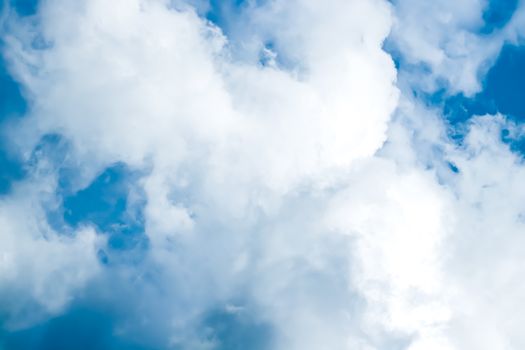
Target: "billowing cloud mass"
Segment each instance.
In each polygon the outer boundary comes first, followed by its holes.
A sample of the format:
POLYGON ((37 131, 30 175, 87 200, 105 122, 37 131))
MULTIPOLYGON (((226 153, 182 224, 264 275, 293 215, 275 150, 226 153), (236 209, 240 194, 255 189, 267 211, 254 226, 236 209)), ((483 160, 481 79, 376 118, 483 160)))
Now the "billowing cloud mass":
MULTIPOLYGON (((3 54, 9 73, 18 84, 28 105, 22 117, 3 120, 1 134, 11 153, 17 156, 25 172, 0 199, 0 337, 0 348, 197 349, 403 349, 416 350, 489 349, 522 349, 525 339, 521 331, 524 261, 525 166, 516 144, 524 134, 520 122, 500 114, 475 116, 453 125, 431 94, 473 96, 483 89, 484 78, 504 45, 520 43, 524 28, 522 4, 515 2, 505 21, 490 26, 488 1, 289 0, 226 2, 147 0, 42 0, 33 15, 23 15, 7 2, 2 19, 3 54), (69 339, 57 321, 78 310, 92 310, 110 320, 82 341, 69 339), (16 339, 36 327, 40 335, 25 343, 16 339)), ((77 319, 80 328, 95 321, 77 319)))

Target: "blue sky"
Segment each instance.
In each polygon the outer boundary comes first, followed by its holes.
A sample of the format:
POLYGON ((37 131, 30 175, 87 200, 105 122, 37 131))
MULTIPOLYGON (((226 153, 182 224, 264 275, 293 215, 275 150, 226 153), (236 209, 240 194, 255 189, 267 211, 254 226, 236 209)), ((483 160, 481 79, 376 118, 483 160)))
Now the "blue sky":
MULTIPOLYGON (((502 261, 510 277, 506 281, 462 278, 470 263, 499 265, 500 259, 485 256, 493 237, 477 226, 502 227, 497 244, 512 258, 522 222, 516 218, 500 222, 521 200, 521 190, 512 186, 519 182, 525 149, 522 130, 525 119, 525 47, 521 45, 525 24, 516 19, 523 5, 519 0, 465 1, 465 8, 455 11, 448 1, 436 2, 436 24, 440 10, 452 18, 449 24, 421 31, 422 41, 412 37, 424 20, 413 15, 423 7, 407 0, 370 2, 356 11, 371 11, 375 19, 366 25, 337 0, 326 3, 326 13, 304 10, 307 0, 282 6, 256 1, 179 1, 174 8, 158 4, 144 11, 151 19, 121 2, 122 20, 107 20, 101 1, 88 2, 87 10, 67 1, 10 0, 3 11, 0 80, 0 199, 6 222, 0 271, 11 277, 0 280, 0 349, 298 349, 302 348, 373 349, 476 348, 475 331, 463 314, 483 317, 481 296, 463 313, 444 317, 481 285, 501 282, 502 291, 518 277, 520 259, 502 261), (348 68, 338 58, 346 41, 345 22, 363 38, 361 45, 349 40, 349 52, 358 52, 348 68), (445 55, 453 67, 474 63, 474 84, 425 50, 445 55), (446 287, 427 284, 433 273, 457 284, 458 299, 448 298, 446 287), (425 269, 421 273, 403 265, 403 256, 420 248, 428 257, 413 257, 425 269), (440 309, 420 319, 401 316, 428 305, 440 309), (49 36, 51 47, 37 48, 33 41, 42 32, 49 36), (166 40, 152 43, 135 31, 136 26, 166 40), (413 211, 420 206, 434 220, 421 224, 413 211), (326 121, 340 112, 357 120, 348 122, 326 121), (498 199, 508 196, 510 209, 501 214, 498 199), (445 258, 438 241, 454 253, 445 258), (436 37, 436 48, 418 47, 420 41, 431 45, 436 37), (456 211, 453 223, 440 218, 456 211), (38 265, 53 260, 53 266, 39 270, 38 265), (501 173, 483 165, 500 164, 501 173), (480 241, 469 241, 479 229, 480 241), (428 240, 418 239, 428 227, 428 240), (464 35, 468 44, 453 41, 464 35), (478 22, 468 17, 478 10, 478 22)), ((525 342, 511 326, 487 335, 492 350, 500 347, 506 337, 509 349, 518 349, 525 342)), ((504 302, 493 312, 495 324, 510 311, 504 302)))

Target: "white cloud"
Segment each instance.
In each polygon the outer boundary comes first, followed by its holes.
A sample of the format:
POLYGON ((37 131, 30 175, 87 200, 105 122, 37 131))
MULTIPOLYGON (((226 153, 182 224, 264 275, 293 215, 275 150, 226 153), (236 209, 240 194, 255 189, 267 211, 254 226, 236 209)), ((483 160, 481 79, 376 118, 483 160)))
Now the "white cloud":
MULTIPOLYGON (((145 226, 151 245, 146 257, 138 266, 100 267, 95 255, 99 240, 92 229, 83 229, 70 237, 55 232, 46 222, 43 198, 53 198, 54 182, 42 193, 39 186, 50 179, 36 174, 2 202, 2 234, 0 291, 25 288, 20 304, 36 303, 48 314, 58 314, 91 278, 115 274, 138 290, 131 317, 119 326, 119 334, 132 337, 143 333, 150 345, 208 349, 218 345, 201 333, 203 314, 224 305, 225 311, 252 312, 255 319, 273 328, 275 349, 380 349, 396 347, 410 349, 519 348, 518 317, 506 319, 520 293, 508 291, 520 272, 521 189, 522 164, 496 136, 504 118, 476 118, 461 149, 448 140, 439 116, 397 89, 395 65, 381 47, 392 26, 391 4, 380 0, 280 1, 246 5, 228 36, 179 2, 174 7, 161 0, 72 1, 50 0, 43 2, 37 20, 9 18, 5 54, 31 99, 31 114, 11 129, 12 140, 27 155, 44 133, 61 133, 72 145, 69 161, 82 171, 78 187, 89 182, 99 170, 119 160, 146 173, 137 184, 145 193, 145 226), (447 169, 448 160, 459 168, 458 175, 447 169), (258 62, 262 52, 268 64, 258 62), (496 298, 509 293, 509 301, 496 298)), ((483 4, 472 0, 454 8, 446 2, 421 4, 406 1, 398 4, 393 37, 409 60, 427 63, 457 91, 476 92, 478 67, 501 44, 486 45, 467 29, 479 24, 483 4), (427 13, 429 21, 421 21, 421 13, 427 13)), ((17 314, 22 323, 35 321, 32 315, 17 314)), ((1 304, 13 316, 17 311, 1 304)))
POLYGON ((452 303, 453 307, 458 310, 451 323, 455 328, 451 330, 457 348, 521 348, 525 340, 517 327, 519 317, 515 310, 520 309, 521 302, 518 296, 523 291, 523 284, 519 277, 522 273, 523 258, 519 248, 522 244, 523 220, 522 220, 524 189, 519 179, 522 178, 524 169, 522 160, 501 143, 501 129, 506 127, 519 133, 519 129, 507 122, 500 116, 483 116, 475 119, 465 143, 465 149, 457 152, 453 158, 461 171, 454 188, 457 195, 455 233, 447 243, 446 247, 449 252, 447 267, 451 284, 461 286, 454 296, 452 303), (482 327, 485 331, 479 332, 482 327))
POLYGON ((0 306, 0 310, 5 326, 9 329, 17 329, 28 326, 53 314, 61 313, 89 281, 99 273, 101 269, 97 256, 97 249, 103 245, 103 237, 97 236, 92 228, 84 227, 75 232, 56 232, 47 222, 45 208, 53 205, 54 197, 53 193, 54 187, 53 181, 47 178, 31 178, 29 183, 17 185, 14 191, 8 198, 0 200, 0 239, 2 243, 0 247, 0 293, 3 301, 0 306))
MULTIPOLYGON (((309 343, 298 336, 310 326, 324 324, 315 336, 318 343, 330 340, 335 346, 346 336, 343 325, 332 331, 332 314, 340 304, 334 303, 331 311, 323 310, 323 291, 306 291, 303 301, 292 308, 278 308, 273 299, 278 296, 292 301, 304 286, 315 289, 316 274, 332 280, 338 276, 324 266, 332 253, 333 242, 325 247, 318 228, 310 228, 293 206, 287 210, 296 218, 292 224, 280 214, 296 191, 332 186, 338 181, 337 174, 349 168, 357 159, 373 156, 385 141, 387 125, 396 103, 395 70, 391 58, 380 49, 391 22, 389 8, 383 1, 334 1, 323 6, 313 2, 277 2, 254 9, 253 17, 262 35, 279 36, 278 56, 281 49, 301 62, 300 70, 262 66, 257 62, 240 61, 229 53, 225 38, 217 28, 199 18, 194 12, 169 9, 160 1, 116 1, 109 7, 105 1, 76 2, 51 0, 43 3, 37 29, 30 23, 16 22, 18 32, 6 38, 10 48, 7 52, 17 74, 32 98, 32 113, 21 125, 21 147, 30 150, 43 133, 59 132, 72 142, 74 162, 91 173, 115 161, 152 169, 143 182, 146 195, 146 229, 152 243, 148 268, 162 270, 161 288, 169 290, 170 299, 160 298, 164 305, 160 318, 173 317, 173 338, 188 342, 189 327, 208 309, 237 296, 237 288, 248 288, 257 304, 265 304, 270 312, 264 318, 276 328, 288 348, 303 348, 309 343), (30 48, 33 33, 42 33, 49 48, 30 48), (296 279, 297 266, 303 259, 305 280, 296 279), (281 281, 271 281, 282 266, 290 266, 281 271, 281 281), (259 285, 258 274, 266 279, 268 286, 259 285), (319 304, 310 310, 306 308, 309 301, 319 304), (317 255, 308 251, 320 244, 317 255), (302 308, 308 320, 296 314, 302 308), (297 23, 285 26, 285 21, 294 19, 297 23), (319 265, 314 272, 310 264, 319 265)), ((336 280, 341 297, 347 289, 336 280)), ((345 260, 346 251, 340 251, 341 259, 345 260)))

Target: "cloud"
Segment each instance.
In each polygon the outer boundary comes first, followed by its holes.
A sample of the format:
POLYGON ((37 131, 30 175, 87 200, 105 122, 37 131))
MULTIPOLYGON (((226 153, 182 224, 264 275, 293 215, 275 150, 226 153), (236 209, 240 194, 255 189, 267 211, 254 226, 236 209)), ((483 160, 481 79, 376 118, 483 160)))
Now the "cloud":
POLYGON ((511 138, 521 138, 522 130, 499 115, 472 118, 461 145, 450 139, 440 114, 415 97, 411 90, 420 84, 433 89, 438 79, 447 79, 450 93, 479 91, 479 67, 495 57, 515 20, 488 37, 471 31, 483 23, 483 4, 474 0, 454 7, 446 1, 435 4, 357 0, 245 2, 222 29, 205 18, 206 4, 147 0, 85 1, 49 0, 41 2, 36 17, 7 16, 4 23, 5 58, 28 98, 29 113, 6 126, 10 141, 27 163, 30 174, 1 199, 0 293, 10 302, 0 303, 2 322, 11 329, 22 328, 68 311, 68 307, 84 300, 105 305, 114 315, 113 336, 146 347, 194 349, 251 348, 294 349, 446 349, 519 347, 518 316, 505 323, 520 291, 508 292, 520 274, 521 189, 522 162, 498 136, 506 128, 511 138), (122 176, 116 196, 125 198, 114 223, 105 215, 103 226, 87 214, 73 226, 67 219, 53 224, 50 213, 67 217, 71 198, 83 199, 82 193, 110 192, 114 181, 103 176, 120 165, 135 176, 122 176), (137 218, 147 238, 143 251, 111 247, 105 240, 121 222, 121 216, 137 218), (382 47, 388 37, 408 62, 432 67, 429 76, 396 65, 382 47), (40 143, 51 134, 65 139, 62 151, 38 152, 40 143), (497 299, 509 292, 509 302, 497 299))
POLYGON ((45 319, 51 314, 63 312, 66 305, 75 298, 76 293, 81 291, 91 279, 99 273, 101 268, 97 258, 97 247, 103 246, 103 238, 99 236, 90 227, 81 227, 71 235, 56 231, 48 224, 44 207, 54 205, 53 178, 36 176, 29 179, 28 183, 18 186, 9 197, 1 200, 0 205, 1 210, 0 221, 2 228, 0 235, 2 243, 0 250, 1 265, 0 292, 4 301, 0 307, 0 313, 7 329, 17 329, 45 319))
MULTIPOLYGON (((315 336, 318 343, 328 340, 328 334, 340 333, 331 342, 335 345, 346 337, 342 327, 335 333, 330 313, 322 308, 323 291, 306 292, 304 303, 314 301, 319 305, 304 310, 306 319, 293 314, 305 306, 299 302, 291 309, 277 307, 273 298, 293 299, 305 287, 314 288, 316 278, 325 278, 336 284, 338 296, 347 293, 334 271, 327 270, 325 259, 347 259, 345 250, 330 258, 333 243, 323 243, 319 230, 302 223, 296 208, 285 209, 297 218, 292 225, 280 212, 299 200, 312 201, 309 194, 298 196, 294 192, 333 186, 341 180, 329 177, 350 167, 356 160, 372 156, 384 143, 388 121, 397 101, 394 63, 380 47, 389 30, 390 10, 384 2, 334 2, 321 7, 311 2, 277 2, 248 10, 259 28, 252 39, 264 41, 263 36, 274 36, 276 55, 292 56, 301 66, 292 67, 246 62, 229 53, 229 42, 219 29, 190 10, 176 10, 159 1, 117 1, 109 8, 105 2, 48 1, 41 4, 38 21, 19 19, 5 38, 13 70, 31 97, 32 113, 13 130, 26 136, 17 140, 22 150, 31 150, 44 134, 59 133, 72 144, 67 162, 86 175, 78 175, 80 186, 100 170, 118 161, 149 172, 141 181, 146 198, 145 229, 152 246, 145 264, 137 268, 139 276, 158 268, 153 287, 169 291, 169 296, 148 303, 147 317, 171 319, 163 339, 175 344, 196 344, 191 330, 207 310, 239 298, 274 311, 260 317, 277 328, 282 344, 304 348, 309 343, 298 338, 300 332, 313 325, 321 327, 319 316, 327 321, 315 336), (355 22, 340 14, 342 4, 344 14, 360 13, 355 22), (287 19, 298 21, 288 28, 277 28, 287 19), (258 287, 257 274, 271 285, 258 287), (319 256, 311 256, 309 250, 319 245, 319 256), (247 295, 238 294, 237 288, 247 289, 247 295), (298 248, 292 248, 296 241, 305 241, 298 248), (365 13, 370 21, 357 20, 365 13), (275 276, 282 264, 288 267, 275 276), (305 276, 293 282, 296 273, 305 276), (322 266, 313 268, 316 259, 322 266), (37 39, 44 45, 32 45, 37 39)), ((338 304, 334 304, 330 312, 336 312, 338 304)))

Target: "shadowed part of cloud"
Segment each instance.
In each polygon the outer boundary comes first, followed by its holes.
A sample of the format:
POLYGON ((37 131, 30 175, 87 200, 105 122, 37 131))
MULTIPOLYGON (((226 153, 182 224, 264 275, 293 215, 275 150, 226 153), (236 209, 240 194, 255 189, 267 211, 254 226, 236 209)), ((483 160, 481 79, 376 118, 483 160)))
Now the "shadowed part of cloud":
POLYGON ((250 319, 244 312, 238 313, 234 313, 218 310, 209 313, 205 318, 203 323, 203 327, 209 340, 217 344, 216 350, 241 350, 245 349, 258 350, 267 350, 272 349, 272 344, 273 332, 270 325, 250 319))

